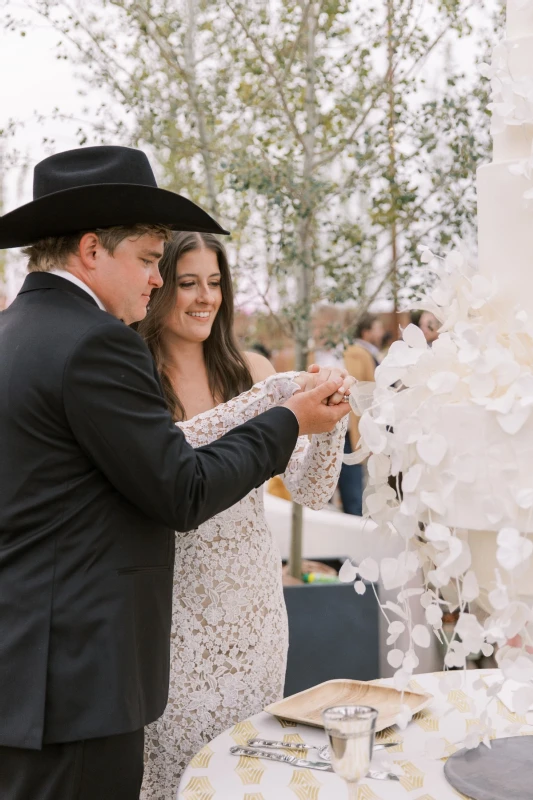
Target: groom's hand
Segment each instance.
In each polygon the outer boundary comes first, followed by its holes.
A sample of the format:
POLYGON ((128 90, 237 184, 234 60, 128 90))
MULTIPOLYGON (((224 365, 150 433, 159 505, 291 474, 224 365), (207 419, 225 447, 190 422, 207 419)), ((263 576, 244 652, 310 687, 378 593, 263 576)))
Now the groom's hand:
POLYGON ((336 393, 323 402, 329 405, 335 405, 343 401, 344 397, 349 395, 351 388, 355 382, 355 378, 349 375, 346 369, 334 367, 321 367, 313 363, 306 372, 302 372, 296 379, 296 381, 304 391, 308 391, 321 385, 327 381, 340 377, 344 381, 336 393))
POLYGON ((343 379, 339 377, 325 382, 316 388, 306 391, 298 392, 283 405, 291 410, 295 415, 298 421, 300 435, 323 433, 331 431, 335 426, 350 410, 349 402, 342 402, 336 405, 327 405, 327 400, 341 390, 343 379))

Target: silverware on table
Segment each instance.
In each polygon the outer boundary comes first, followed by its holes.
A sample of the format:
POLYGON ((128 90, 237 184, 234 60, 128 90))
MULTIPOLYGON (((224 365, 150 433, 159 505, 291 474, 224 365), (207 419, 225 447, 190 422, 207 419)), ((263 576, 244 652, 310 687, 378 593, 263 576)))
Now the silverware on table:
MULTIPOLYGON (((268 749, 281 749, 299 751, 312 749, 317 750, 320 758, 325 761, 331 761, 328 744, 320 746, 303 743, 293 742, 287 743, 282 741, 254 738, 247 742, 247 747, 252 747, 268 749)), ((375 744, 373 749, 377 751, 397 746, 400 742, 385 742, 375 744)))
MULTIPOLYGON (((237 756, 245 756, 263 759, 285 764, 300 768, 315 769, 321 771, 333 772, 332 765, 324 761, 318 762, 296 757, 298 756, 279 753, 268 750, 261 750, 248 747, 234 746, 230 748, 230 754, 237 756)), ((367 778, 379 780, 394 780, 399 781, 399 777, 393 773, 385 771, 373 770, 369 770, 366 776, 367 778)))

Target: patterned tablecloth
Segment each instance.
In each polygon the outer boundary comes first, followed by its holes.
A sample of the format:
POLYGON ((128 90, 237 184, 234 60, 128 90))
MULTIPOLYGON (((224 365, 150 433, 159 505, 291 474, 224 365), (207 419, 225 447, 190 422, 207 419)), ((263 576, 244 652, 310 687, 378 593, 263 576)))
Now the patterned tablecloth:
MULTIPOLYGON (((282 722, 265 713, 261 713, 221 734, 196 755, 182 776, 177 796, 179 800, 343 800, 347 796, 344 782, 334 774, 295 768, 262 760, 229 755, 229 748, 235 744, 244 745, 250 738, 257 737, 319 745, 326 743, 324 731, 314 728, 282 722)), ((443 766, 447 756, 460 749, 452 742, 481 727, 480 715, 487 706, 487 694, 472 686, 479 678, 486 679, 496 671, 485 670, 462 673, 460 687, 443 692, 441 682, 444 673, 417 675, 410 688, 429 692, 434 696, 429 706, 412 720, 404 732, 392 727, 378 735, 378 740, 402 741, 398 747, 388 749, 386 758, 401 768, 400 781, 364 780, 359 787, 358 800, 455 800, 464 796, 452 789, 444 777, 443 766), (445 758, 438 751, 444 747, 445 758)), ((514 715, 497 697, 490 701, 491 738, 520 734, 533 735, 533 719, 514 715), (518 732, 510 727, 522 726, 518 732)), ((316 752, 310 751, 309 758, 316 760, 316 752)), ((383 680, 383 684, 390 685, 390 680, 383 680)))

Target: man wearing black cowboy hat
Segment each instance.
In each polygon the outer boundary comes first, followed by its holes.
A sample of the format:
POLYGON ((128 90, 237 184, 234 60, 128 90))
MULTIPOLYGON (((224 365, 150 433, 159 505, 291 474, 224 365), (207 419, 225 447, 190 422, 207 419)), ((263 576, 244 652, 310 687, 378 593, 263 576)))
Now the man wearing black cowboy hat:
POLYGON ((142 152, 122 147, 93 147, 57 154, 35 166, 34 201, 0 218, 0 248, 28 246, 30 272, 16 300, 0 317, 0 799, 5 800, 130 800, 138 797, 142 778, 143 726, 162 714, 167 696, 174 530, 187 531, 243 498, 250 490, 285 469, 299 434, 330 430, 347 411, 347 403, 331 407, 321 402, 339 388, 341 381, 329 381, 246 423, 211 445, 193 450, 168 414, 155 366, 142 339, 127 325, 144 317, 151 290, 162 284, 157 265, 170 229, 225 233, 217 223, 189 200, 157 187, 149 163, 142 152))

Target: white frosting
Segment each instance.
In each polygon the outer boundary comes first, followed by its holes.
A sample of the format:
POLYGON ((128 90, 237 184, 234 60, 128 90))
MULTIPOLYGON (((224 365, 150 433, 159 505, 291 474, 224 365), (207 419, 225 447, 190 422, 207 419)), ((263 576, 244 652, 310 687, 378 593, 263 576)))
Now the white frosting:
POLYGON ((496 277, 498 282, 498 295, 493 301, 494 305, 511 310, 518 304, 524 308, 533 320, 533 202, 524 200, 524 193, 531 188, 531 181, 522 175, 515 175, 510 172, 508 164, 491 164, 479 168, 477 175, 478 197, 478 220, 479 272, 489 278, 496 277))
POLYGON ((493 102, 490 106, 493 114, 492 129, 494 147, 493 158, 494 163, 529 158, 531 154, 533 139, 533 35, 525 38, 510 40, 496 48, 493 60, 494 77, 492 82, 493 92, 493 102))
POLYGON ((533 35, 533 2, 530 0, 508 0, 507 7, 507 35, 509 39, 533 35))
POLYGON ((446 496, 446 514, 438 520, 451 527, 481 531, 496 530, 507 526, 516 527, 523 532, 533 532, 533 509, 517 511, 517 493, 533 487, 533 413, 519 432, 513 436, 503 431, 494 412, 467 403, 443 406, 437 423, 431 433, 444 436, 448 444, 448 453, 440 468, 444 473, 448 469, 452 474, 454 461, 466 460, 476 466, 476 472, 468 482, 457 481, 446 496), (492 495, 491 505, 487 507, 487 488, 492 495))

